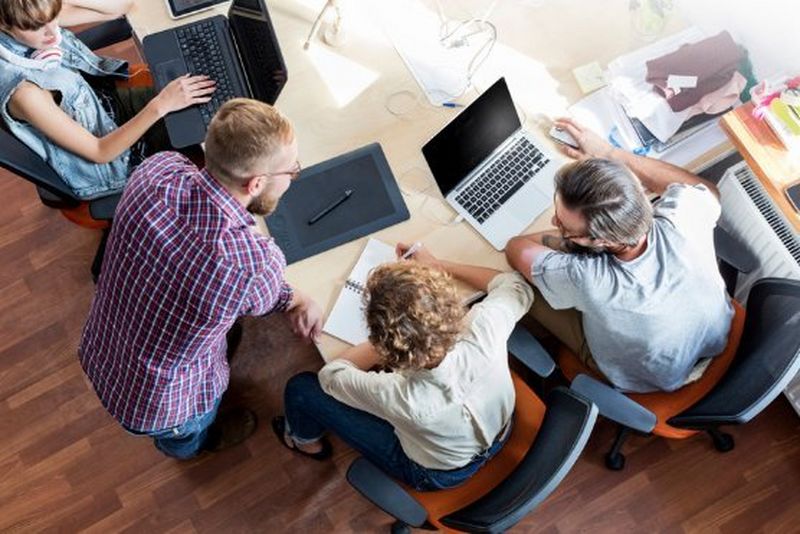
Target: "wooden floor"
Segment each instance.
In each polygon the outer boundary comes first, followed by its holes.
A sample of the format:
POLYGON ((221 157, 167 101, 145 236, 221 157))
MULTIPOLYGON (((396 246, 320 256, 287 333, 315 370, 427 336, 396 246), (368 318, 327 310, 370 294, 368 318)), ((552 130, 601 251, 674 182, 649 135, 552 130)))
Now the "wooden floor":
MULTIPOLYGON (((0 410, 0 532, 122 532, 371 532, 387 530, 391 520, 350 489, 343 477, 355 454, 335 439, 335 460, 323 464, 297 457, 279 445, 268 427, 269 418, 281 412, 282 384, 296 371, 319 368, 321 360, 312 348, 292 340, 281 317, 246 320, 244 338, 233 367, 232 392, 256 411, 262 423, 255 436, 239 448, 181 463, 161 456, 148 440, 127 435, 101 406, 77 363, 76 347, 93 292, 89 267, 100 233, 77 227, 40 203, 31 185, 14 176, 0 171, 0 410)), ((738 447, 728 454, 717 454, 703 435, 682 441, 633 438, 626 447, 628 465, 623 472, 608 472, 601 462, 614 430, 606 421, 599 423, 580 461, 552 496, 514 529, 518 532, 800 532, 800 420, 782 396, 748 426, 732 429, 738 447)))

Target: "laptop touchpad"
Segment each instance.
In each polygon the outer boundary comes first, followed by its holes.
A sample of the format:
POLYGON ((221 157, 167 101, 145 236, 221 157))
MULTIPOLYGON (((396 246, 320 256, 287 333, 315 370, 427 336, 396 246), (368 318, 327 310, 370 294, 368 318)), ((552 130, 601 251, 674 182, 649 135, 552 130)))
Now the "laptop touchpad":
POLYGON ((174 59, 169 61, 163 62, 156 65, 154 71, 155 81, 157 88, 161 89, 174 79, 187 73, 187 70, 182 59, 174 59))

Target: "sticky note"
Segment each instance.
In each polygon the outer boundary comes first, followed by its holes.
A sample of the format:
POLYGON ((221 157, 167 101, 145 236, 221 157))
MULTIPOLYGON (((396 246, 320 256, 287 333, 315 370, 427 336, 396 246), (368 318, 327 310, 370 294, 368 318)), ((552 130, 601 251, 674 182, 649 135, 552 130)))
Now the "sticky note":
POLYGON ((606 85, 605 77, 602 69, 597 61, 574 68, 572 72, 582 92, 585 94, 589 93, 606 85))

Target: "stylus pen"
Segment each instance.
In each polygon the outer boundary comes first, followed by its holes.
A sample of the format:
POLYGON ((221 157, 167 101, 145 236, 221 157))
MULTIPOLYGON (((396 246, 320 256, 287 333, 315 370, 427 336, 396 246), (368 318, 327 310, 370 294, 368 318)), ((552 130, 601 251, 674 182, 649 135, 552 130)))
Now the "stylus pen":
POLYGON ((422 243, 420 242, 416 242, 412 244, 412 245, 401 257, 402 260, 408 259, 421 249, 422 245, 422 243))
POLYGON ((341 197, 338 198, 315 215, 308 220, 308 225, 313 225, 325 216, 347 200, 352 195, 353 191, 352 189, 347 189, 349 190, 345 190, 341 197))

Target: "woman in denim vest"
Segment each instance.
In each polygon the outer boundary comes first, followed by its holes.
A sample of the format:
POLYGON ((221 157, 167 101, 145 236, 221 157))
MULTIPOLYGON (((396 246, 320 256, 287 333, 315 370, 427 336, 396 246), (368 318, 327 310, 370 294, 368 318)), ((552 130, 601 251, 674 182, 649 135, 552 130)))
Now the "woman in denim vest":
MULTIPOLYGON (((167 113, 209 101, 215 86, 213 81, 204 76, 186 76, 176 79, 155 96, 152 88, 143 90, 117 88, 110 80, 127 78, 127 65, 124 61, 97 56, 69 31, 59 28, 63 0, 3 0, 0 16, 0 114, 9 130, 49 164, 81 199, 92 199, 122 189, 131 171, 147 154, 169 148, 162 124, 154 126, 167 113), (102 82, 91 86, 86 79, 102 82)), ((114 18, 113 7, 127 8, 128 0, 64 0, 63 11, 65 23, 74 24, 114 18)))

